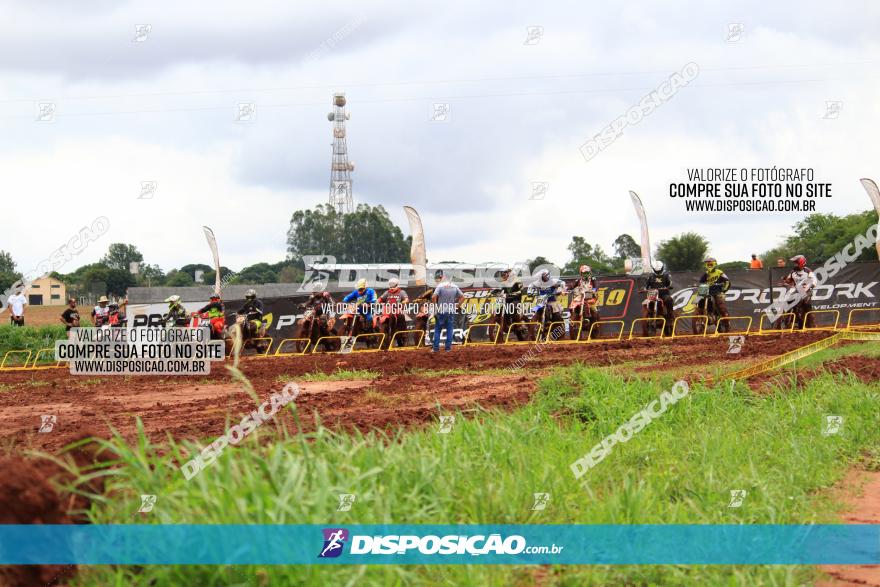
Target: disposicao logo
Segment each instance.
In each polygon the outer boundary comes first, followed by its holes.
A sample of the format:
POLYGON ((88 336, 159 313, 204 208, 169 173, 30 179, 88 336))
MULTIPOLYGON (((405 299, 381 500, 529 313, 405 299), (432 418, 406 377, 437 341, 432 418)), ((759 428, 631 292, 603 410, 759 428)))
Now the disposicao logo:
POLYGON ((344 545, 349 537, 349 531, 343 528, 327 528, 322 530, 324 538, 322 550, 319 555, 319 558, 335 558, 342 554, 344 545))

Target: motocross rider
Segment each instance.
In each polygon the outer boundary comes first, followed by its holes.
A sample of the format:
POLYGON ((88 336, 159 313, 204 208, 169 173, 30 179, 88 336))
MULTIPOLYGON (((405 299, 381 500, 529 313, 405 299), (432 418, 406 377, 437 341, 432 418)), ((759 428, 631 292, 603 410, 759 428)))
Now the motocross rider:
POLYGON ((581 313, 586 309, 589 313, 591 322, 594 323, 599 320, 596 297, 598 290, 596 279, 593 276, 591 267, 587 265, 580 265, 579 270, 580 278, 572 290, 571 303, 580 303, 587 308, 581 307, 581 313), (591 300, 585 299, 588 292, 593 294, 591 300))
MULTIPOLYGON (((388 283, 389 287, 378 299, 381 305, 382 311, 382 319, 386 319, 389 317, 395 319, 402 318, 405 313, 404 307, 409 301, 408 293, 400 287, 398 278, 391 278, 388 283)), ((373 326, 378 326, 378 318, 376 318, 373 326)), ((402 325, 405 329, 405 318, 402 325)))
POLYGON ((180 296, 175 294, 166 298, 165 302, 169 304, 167 313, 163 315, 163 320, 168 326, 183 327, 189 326, 189 317, 187 312, 180 300, 180 296))
POLYGON ((372 324, 373 320, 373 313, 372 315, 373 305, 377 302, 377 297, 374 289, 368 287, 366 279, 360 279, 355 286, 357 288, 343 298, 343 303, 354 303, 356 306, 356 312, 364 317, 365 325, 372 324))
POLYGON ((529 295, 538 296, 547 296, 543 311, 551 310, 550 320, 547 320, 545 315, 545 322, 562 322, 562 306, 556 297, 565 293, 565 284, 563 280, 551 276, 549 270, 545 269, 539 273, 539 278, 528 286, 528 291, 529 295))
POLYGON ((257 292, 253 289, 249 289, 245 295, 245 302, 237 312, 237 315, 245 316, 245 329, 248 335, 253 336, 257 336, 262 326, 262 320, 264 309, 262 301, 257 298, 257 292))
MULTIPOLYGON (((666 336, 671 336, 674 322, 674 303, 671 294, 672 289, 671 282, 671 277, 665 265, 662 261, 657 260, 651 263, 652 271, 645 280, 644 289, 657 289, 659 297, 662 301, 664 305, 665 319, 665 325, 664 330, 666 336)), ((645 318, 647 314, 647 306, 644 307, 645 318)))
MULTIPOLYGON (((814 288, 818 286, 818 281, 811 269, 806 266, 807 259, 802 255, 796 255, 789 260, 792 264, 790 273, 782 280, 785 285, 794 288, 795 292, 799 299, 798 304, 803 308, 803 316, 812 310, 811 301, 814 288)), ((812 327, 813 316, 808 316, 806 328, 812 327)))
POLYGON ((198 310, 198 314, 204 315, 208 318, 210 325, 212 338, 222 338, 224 327, 225 329, 225 317, 224 306, 218 293, 215 293, 210 296, 210 300, 208 304, 198 310))
MULTIPOLYGON (((709 285, 709 294, 712 298, 720 316, 724 318, 728 317, 728 313, 725 302, 725 294, 730 286, 730 281, 726 274, 717 266, 717 260, 713 257, 709 257, 704 260, 706 271, 700 278, 699 283, 704 283, 709 285)), ((702 315, 706 315, 706 306, 707 298, 703 298, 697 303, 702 315)))

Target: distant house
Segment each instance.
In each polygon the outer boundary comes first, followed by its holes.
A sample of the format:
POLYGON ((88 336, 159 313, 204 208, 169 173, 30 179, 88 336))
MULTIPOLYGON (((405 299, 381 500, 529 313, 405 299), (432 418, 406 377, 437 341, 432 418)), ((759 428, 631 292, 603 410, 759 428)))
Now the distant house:
POLYGON ((63 282, 54 278, 46 276, 33 281, 27 289, 28 303, 33 306, 40 305, 64 305, 66 302, 66 288, 63 282))

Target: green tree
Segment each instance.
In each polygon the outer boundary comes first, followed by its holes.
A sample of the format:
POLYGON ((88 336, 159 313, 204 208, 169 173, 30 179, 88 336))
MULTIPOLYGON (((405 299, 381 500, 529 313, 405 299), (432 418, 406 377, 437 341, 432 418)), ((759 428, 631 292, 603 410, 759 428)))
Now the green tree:
POLYGON ((614 240, 613 245, 614 255, 621 265, 623 261, 629 258, 641 258, 641 247, 631 235, 625 233, 620 235, 614 240))
POLYGON ((278 280, 278 273, 269 263, 261 262, 244 268, 234 276, 231 282, 239 284, 253 284, 276 283, 278 280))
MULTIPOLYGON (((214 267, 204 264, 188 264, 183 266, 178 271, 183 272, 190 274, 195 281, 195 272, 199 270, 203 271, 206 277, 208 272, 211 272, 213 277, 214 267)), ((209 283, 205 278, 204 283, 209 283)))
POLYGON ((339 263, 361 263, 404 262, 409 261, 410 237, 404 238, 402 230, 393 223, 384 207, 359 204, 354 212, 340 215, 331 205, 319 205, 313 210, 296 211, 292 216, 287 238, 289 261, 299 265, 305 255, 333 255, 339 263))
POLYGON ((748 270, 750 266, 750 263, 743 261, 729 261, 731 262, 719 263, 718 267, 725 272, 732 271, 748 270))
POLYGON ((171 287, 186 287, 195 285, 193 276, 186 272, 174 269, 176 270, 170 270, 165 279, 164 285, 171 287))
POLYGON ((21 278, 21 273, 16 270, 16 264, 13 260, 10 253, 0 250, 0 293, 5 292, 10 286, 21 278))
POLYGON ((119 243, 111 243, 107 252, 100 262, 109 268, 123 270, 128 272, 130 267, 130 263, 135 262, 139 263, 143 261, 143 256, 134 245, 119 243))
MULTIPOLYGON (((851 214, 842 217, 831 214, 812 214, 794 225, 791 234, 778 246, 765 252, 762 257, 766 267, 775 266, 777 258, 782 257, 787 262, 794 255, 801 254, 805 256, 811 266, 817 266, 840 251, 859 234, 864 235, 868 228, 877 221, 876 211, 869 210, 864 212, 851 214)), ((857 260, 877 260, 876 247, 869 247, 862 251, 857 260)))
POLYGON ((297 283, 301 282, 304 276, 304 272, 303 270, 291 265, 284 265, 278 273, 278 283, 297 283))
POLYGON ((702 268, 709 246, 708 241, 702 236, 694 232, 686 232, 659 243, 655 256, 666 264, 669 270, 676 271, 698 270, 702 268))
POLYGON ((563 269, 563 273, 569 275, 574 275, 578 273, 579 266, 585 264, 590 266, 594 273, 611 273, 613 260, 603 251, 599 245, 592 245, 586 242, 585 238, 578 236, 573 236, 571 242, 567 247, 573 258, 567 263, 563 269))
POLYGON ((526 264, 529 268, 530 272, 534 273, 537 267, 544 265, 554 265, 551 261, 545 257, 541 256, 538 256, 533 259, 526 260, 526 264))
POLYGON ((163 285, 165 278, 165 272, 157 265, 144 264, 139 267, 139 272, 137 276, 138 284, 142 286, 155 287, 163 285))

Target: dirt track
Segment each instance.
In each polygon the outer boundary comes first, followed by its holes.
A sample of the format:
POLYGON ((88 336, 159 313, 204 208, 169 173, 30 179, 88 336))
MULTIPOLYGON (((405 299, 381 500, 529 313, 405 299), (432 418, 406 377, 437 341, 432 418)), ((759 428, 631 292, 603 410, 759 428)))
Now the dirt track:
MULTIPOLYGON (((455 348, 452 352, 432 354, 425 349, 415 351, 294 356, 243 359, 240 366, 263 401, 289 381, 299 382, 303 393, 297 400, 304 430, 313 427, 315 411, 326 425, 343 428, 395 428, 437 420, 437 404, 448 410, 466 410, 475 406, 508 408, 529 401, 539 375, 554 366, 578 362, 598 366, 616 366, 638 372, 723 362, 739 363, 774 356, 826 336, 822 332, 791 336, 750 337, 740 355, 727 355, 727 338, 685 339, 657 343, 649 341, 546 346, 517 371, 498 375, 534 347, 530 345, 455 348), (302 382, 301 376, 308 373, 331 373, 337 370, 368 369, 378 373, 375 380, 302 382), (462 368, 473 375, 425 374, 424 370, 439 371, 462 368), (496 373, 479 373, 491 369, 496 373)), ((103 433, 111 425, 130 439, 135 433, 135 417, 140 417, 150 438, 160 442, 168 432, 178 439, 214 438, 225 431, 227 418, 236 421, 254 408, 254 402, 218 363, 209 377, 73 377, 64 369, 28 372, 0 372, 0 443, 13 448, 59 449, 87 429, 103 433), (41 415, 57 415, 57 423, 51 433, 38 433, 41 415)), ((294 421, 285 414, 285 424, 294 429, 294 421)))

